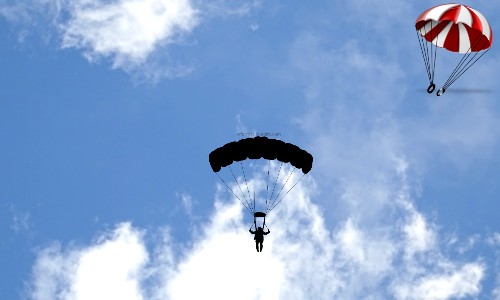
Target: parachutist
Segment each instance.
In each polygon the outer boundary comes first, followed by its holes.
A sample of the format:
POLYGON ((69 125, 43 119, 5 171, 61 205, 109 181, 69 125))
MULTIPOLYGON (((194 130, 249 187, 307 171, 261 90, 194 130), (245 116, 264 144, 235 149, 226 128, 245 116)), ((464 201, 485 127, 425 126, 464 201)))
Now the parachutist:
POLYGON ((265 233, 267 214, 272 211, 299 182, 307 174, 311 171, 313 162, 313 155, 295 145, 280 140, 257 136, 253 138, 247 138, 228 143, 209 153, 209 162, 212 169, 231 192, 253 216, 253 224, 249 231, 254 237, 257 252, 261 252, 263 248, 264 236, 270 233, 269 227, 265 233), (249 189, 255 184, 249 184, 249 172, 245 170, 243 162, 253 165, 255 160, 267 165, 267 176, 266 193, 261 201, 256 201, 258 197, 258 191, 249 189), (230 186, 218 173, 227 173, 228 171, 234 180, 234 184, 230 186), (258 202, 263 204, 265 199, 265 207, 260 211, 255 211, 258 202), (241 176, 236 176, 234 172, 241 167, 241 176), (263 219, 262 226, 258 227, 257 219, 263 219), (240 164, 234 170, 230 167, 236 163, 240 164), (297 178, 297 170, 301 170, 303 174, 297 178), (274 179, 274 184, 269 181, 274 179))
POLYGON ((264 232, 262 228, 263 227, 258 227, 256 231, 252 231, 250 228, 249 231, 252 234, 254 234, 254 239, 256 244, 256 248, 257 252, 262 252, 264 239, 264 235, 266 235, 270 233, 270 231, 268 228, 267 232, 264 232), (259 247, 260 245, 260 249, 259 251, 259 247))

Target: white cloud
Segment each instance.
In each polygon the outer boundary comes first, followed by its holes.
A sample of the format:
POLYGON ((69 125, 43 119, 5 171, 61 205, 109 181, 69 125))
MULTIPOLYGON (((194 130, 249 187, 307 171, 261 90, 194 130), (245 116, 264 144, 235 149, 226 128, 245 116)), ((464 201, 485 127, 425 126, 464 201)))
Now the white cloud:
POLYGON ((111 61, 113 68, 121 69, 135 76, 155 81, 163 77, 171 77, 184 76, 192 70, 192 66, 183 62, 181 58, 171 58, 170 53, 170 47, 183 44, 186 38, 201 22, 199 11, 194 7, 190 0, 78 0, 74 1, 62 0, 29 0, 24 2, 12 3, 0 0, 0 14, 13 24, 20 25, 18 40, 23 41, 30 35, 40 36, 47 42, 57 35, 56 39, 62 48, 71 48, 81 50, 86 58, 92 62, 107 60, 111 61))
POLYGON ((244 123, 243 123, 241 114, 237 114, 236 117, 236 123, 237 123, 236 127, 236 131, 240 133, 247 133, 249 132, 247 128, 244 123))
POLYGON ((265 299, 275 299, 279 292, 283 275, 279 260, 274 259, 270 254, 270 249, 265 249, 261 256, 255 252, 250 234, 246 231, 241 219, 241 207, 238 203, 227 207, 219 206, 218 212, 204 233, 202 240, 197 241, 184 260, 178 264, 176 273, 165 284, 168 296, 172 299, 191 299, 206 298, 229 299, 253 299, 261 297, 265 299))
POLYGON ((404 224, 403 230, 406 236, 408 249, 407 250, 408 255, 413 255, 418 252, 426 251, 430 249, 434 246, 435 240, 434 232, 429 228, 427 223, 422 215, 415 212, 411 216, 409 221, 405 226, 404 224))
POLYGON ((181 193, 180 195, 182 204, 184 209, 189 216, 192 216, 193 202, 192 196, 190 194, 186 193, 181 193))
MULTIPOLYGON (((62 36, 62 48, 81 48, 89 60, 93 61, 98 59, 111 57, 113 61, 113 67, 128 70, 133 70, 146 66, 154 52, 170 44, 179 42, 183 35, 190 33, 199 22, 197 12, 188 0, 121 0, 112 2, 96 0, 83 0, 68 3, 67 11, 69 16, 67 21, 60 25, 62 36)), ((180 75, 188 69, 177 70, 170 68, 167 75, 175 76, 180 75)))
POLYGON ((215 0, 206 1, 186 0, 79 0, 30 0, 12 3, 7 0, 0 0, 0 14, 12 24, 21 25, 18 29, 18 40, 22 42, 30 35, 40 37, 47 43, 55 37, 62 49, 77 49, 83 52, 84 56, 91 62, 110 61, 113 69, 121 69, 140 79, 156 81, 164 77, 168 78, 185 76, 194 70, 194 65, 178 53, 173 54, 172 48, 193 43, 188 40, 194 29, 204 21, 214 17, 243 16, 251 13, 261 7, 261 1, 237 1, 215 0))
MULTIPOLYGON (((243 208, 237 200, 230 202, 219 196, 211 219, 184 245, 175 245, 167 234, 151 253, 149 265, 137 263, 130 267, 134 274, 148 274, 149 278, 133 277, 151 285, 142 292, 142 297, 152 299, 188 299, 195 298, 234 299, 333 299, 446 299, 478 296, 486 268, 477 261, 465 262, 461 259, 454 261, 441 251, 440 235, 435 224, 413 205, 412 196, 419 187, 418 178, 414 178, 414 146, 421 142, 425 127, 417 126, 413 128, 396 116, 399 103, 403 102, 409 86, 403 81, 406 75, 399 63, 388 56, 378 57, 363 50, 355 39, 338 46, 326 47, 321 38, 311 33, 302 33, 292 47, 289 69, 282 72, 303 86, 309 109, 298 121, 311 138, 309 150, 315 155, 314 175, 323 181, 315 183, 310 177, 296 187, 268 218, 271 234, 267 236, 263 253, 256 253, 252 238, 246 230, 249 220, 243 218, 243 208), (173 246, 178 246, 184 251, 176 256, 171 254, 173 246), (324 215, 330 212, 335 214, 334 219, 325 219, 324 215)), ((87 252, 85 248, 77 252, 54 250, 50 256, 40 255, 36 266, 43 265, 49 272, 35 271, 35 282, 43 281, 46 294, 54 296, 60 290, 71 290, 77 280, 77 267, 65 268, 62 274, 50 270, 68 260, 78 266, 80 259, 70 257, 72 253, 87 252)), ((437 115, 422 116, 423 121, 451 130, 454 123, 433 122, 437 115)), ((139 238, 136 247, 146 247, 139 238)), ((450 145, 462 145, 452 138, 450 145)), ((483 145, 484 139, 479 139, 475 145, 483 145)), ((427 151, 428 143, 420 151, 427 151)))
POLYGON ((22 233, 26 233, 30 234, 32 232, 33 226, 31 219, 31 214, 28 212, 18 211, 15 206, 11 205, 9 208, 10 212, 12 216, 12 221, 10 227, 16 234, 22 233))
POLYGON ((143 299, 140 283, 144 275, 141 271, 148 259, 148 255, 142 241, 142 233, 127 223, 118 225, 114 231, 98 238, 95 244, 85 248, 66 251, 56 244, 48 247, 39 252, 37 260, 33 270, 33 280, 31 288, 31 298, 36 300, 65 299, 77 300, 82 299, 115 299, 134 300, 143 299))
POLYGON ((419 279, 414 282, 410 282, 405 285, 397 287, 395 293, 398 299, 413 299, 432 300, 455 299, 470 297, 474 297, 478 295, 481 289, 480 282, 484 275, 484 267, 479 264, 466 264, 459 268, 455 267, 441 274, 429 275, 419 279))
MULTIPOLYGON (((407 43, 394 43, 393 36, 405 36, 406 31, 395 25, 403 19, 399 16, 391 26, 390 38, 386 40, 388 19, 379 14, 393 4, 384 0, 368 23, 375 21, 375 26, 370 26, 373 35, 364 40, 351 37, 336 39, 334 44, 327 38, 313 32, 301 32, 291 46, 289 62, 281 76, 302 87, 308 110, 296 121, 310 138, 310 150, 315 156, 315 172, 322 180, 320 186, 327 196, 319 201, 337 219, 329 222, 344 224, 341 243, 348 251, 350 270, 364 283, 366 278, 355 272, 355 261, 368 267, 367 252, 361 250, 382 248, 386 256, 378 258, 386 268, 380 269, 379 280, 388 280, 392 297, 379 293, 385 288, 383 284, 372 290, 374 298, 423 299, 445 299, 477 296, 481 287, 480 282, 485 276, 485 267, 479 262, 464 264, 450 262, 441 251, 441 243, 436 226, 414 206, 412 198, 421 192, 420 179, 421 171, 437 158, 451 159, 458 165, 482 155, 477 149, 492 149, 498 142, 497 115, 488 102, 470 101, 457 107, 452 97, 441 102, 422 102, 421 97, 411 97, 414 86, 407 80, 413 71, 405 69, 413 63, 400 62, 400 54, 409 52, 407 43), (409 101, 421 101, 425 112, 402 113, 409 101), (370 246, 374 241, 380 243, 379 247, 370 246), (436 156, 436 152, 446 154, 446 157, 436 156), (464 285, 458 286, 459 280, 464 280, 464 285), (375 52, 365 50, 377 47, 375 52), (434 288, 436 293, 429 292, 430 287, 434 288), (436 107, 441 112, 434 114, 436 107)), ((362 16, 373 10, 357 1, 352 7, 355 15, 347 14, 344 21, 365 20, 362 16)), ((352 299, 368 294, 357 286, 340 298, 352 299)), ((405 3, 390 9, 392 15, 409 13, 405 3)))
MULTIPOLYGON (((416 218, 417 213, 413 207, 406 207, 397 203, 391 207, 397 211, 392 221, 402 226, 377 226, 363 220, 361 215, 343 220, 335 227, 329 230, 319 206, 311 202, 311 195, 317 195, 315 182, 307 176, 267 218, 272 233, 266 237, 263 252, 256 253, 252 237, 247 230, 251 221, 239 201, 234 198, 230 201, 223 199, 228 193, 220 186, 213 213, 207 224, 200 224, 200 229, 185 245, 176 245, 167 231, 162 232, 162 239, 154 241, 153 249, 147 250, 143 233, 127 224, 121 224, 110 234, 103 235, 93 245, 67 251, 57 247, 50 247, 40 252, 34 270, 33 299, 81 299, 117 298, 126 290, 129 297, 119 299, 187 299, 206 298, 229 299, 332 299, 388 299, 445 299, 477 295, 484 270, 481 264, 475 262, 465 263, 453 262, 441 253, 439 243, 424 242, 428 236, 437 236, 435 229, 425 218, 416 218), (406 255, 408 248, 425 251, 411 257, 406 255), (181 251, 174 255, 173 246, 181 251), (403 237, 416 237, 417 242, 403 237), (429 298, 414 296, 423 295, 429 298)), ((404 191, 408 189, 404 185, 397 189, 404 191)))
POLYGON ((262 5, 262 0, 208 0, 210 1, 203 0, 199 0, 197 4, 203 14, 207 17, 212 17, 217 16, 221 17, 234 16, 242 16, 247 15, 259 9, 262 5))
POLYGON ((7 20, 11 22, 16 21, 19 19, 24 19, 29 18, 29 16, 26 12, 26 6, 22 4, 12 5, 4 5, 7 3, 0 3, 3 4, 0 8, 0 15, 7 19, 7 20))
MULTIPOLYGON (((313 137, 314 148, 320 153, 322 161, 328 160, 327 166, 340 166, 341 172, 350 171, 346 164, 355 163, 357 157, 360 166, 366 163, 384 165, 390 157, 385 151, 397 156, 404 155, 415 166, 422 167, 430 161, 437 159, 447 160, 460 167, 467 166, 467 162, 494 155, 500 140, 500 119, 493 94, 486 93, 482 94, 451 93, 439 98, 425 93, 416 92, 426 81, 416 82, 414 75, 418 69, 425 78, 423 65, 414 33, 407 29, 407 20, 417 18, 410 15, 413 10, 407 3, 380 2, 376 9, 361 1, 354 1, 344 4, 351 13, 347 13, 338 19, 339 24, 345 22, 369 22, 370 34, 348 35, 339 34, 334 38, 310 30, 299 33, 290 47, 289 59, 279 76, 292 82, 292 86, 302 86, 308 110, 296 120, 307 134, 313 137), (411 43, 395 43, 395 38, 414 41, 411 43), (389 22, 390 28, 384 26, 389 22)), ((499 62, 495 58, 480 62, 471 69, 461 81, 462 87, 494 87, 494 73, 499 62)), ((460 88, 458 81, 453 87, 460 88)))

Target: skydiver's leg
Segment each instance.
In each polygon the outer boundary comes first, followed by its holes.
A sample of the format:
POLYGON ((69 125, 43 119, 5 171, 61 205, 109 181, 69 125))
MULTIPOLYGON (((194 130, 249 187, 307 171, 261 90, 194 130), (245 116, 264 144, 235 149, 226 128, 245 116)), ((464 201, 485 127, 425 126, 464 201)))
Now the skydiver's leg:
POLYGON ((257 252, 259 252, 258 243, 257 241, 256 243, 256 248, 257 252))
POLYGON ((263 248, 263 244, 261 241, 260 246, 260 251, 261 253, 263 248))

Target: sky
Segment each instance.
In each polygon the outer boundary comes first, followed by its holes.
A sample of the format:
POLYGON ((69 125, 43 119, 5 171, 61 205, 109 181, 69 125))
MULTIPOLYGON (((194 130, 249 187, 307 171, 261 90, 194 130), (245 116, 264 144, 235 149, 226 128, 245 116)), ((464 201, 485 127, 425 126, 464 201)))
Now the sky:
MULTIPOLYGON (((0 0, 0 141, 0 299, 124 299, 500 299, 500 222, 497 216, 500 172, 500 111, 498 81, 500 63, 495 46, 440 97, 426 92, 428 81, 413 22, 425 10, 440 3, 432 1, 368 0, 336 1, 230 0, 0 0), (265 237, 263 253, 256 252, 253 237, 247 232, 254 219, 211 170, 207 155, 218 147, 241 138, 240 133, 269 133, 308 151, 314 156, 313 168, 265 220, 272 233, 265 237)), ((461 57, 441 50, 436 64, 436 83, 439 88, 461 57)), ((480 0, 464 2, 484 14, 493 30, 498 29, 500 3, 480 0)), ((264 170, 252 169, 248 175, 252 184, 262 187, 264 170)))

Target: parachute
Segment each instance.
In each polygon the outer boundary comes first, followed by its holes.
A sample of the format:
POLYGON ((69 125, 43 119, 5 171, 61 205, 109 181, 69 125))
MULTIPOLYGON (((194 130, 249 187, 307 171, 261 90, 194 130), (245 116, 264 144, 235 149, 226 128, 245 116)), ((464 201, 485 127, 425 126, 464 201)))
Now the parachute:
POLYGON ((444 48, 449 51, 464 54, 464 55, 447 80, 437 93, 438 96, 442 95, 454 82, 474 64, 491 48, 493 40, 493 35, 492 30, 487 20, 482 14, 468 6, 459 4, 446 4, 436 6, 425 11, 417 18, 415 26, 420 47, 430 83, 427 92, 432 93, 435 88, 434 80, 435 66, 438 48, 444 48))
POLYGON ((264 218, 264 225, 266 215, 278 205, 283 199, 300 181, 304 175, 310 172, 312 168, 313 158, 311 154, 295 145, 278 140, 259 136, 252 138, 248 138, 232 142, 214 150, 209 155, 209 162, 212 169, 220 179, 241 203, 247 208, 254 218, 254 226, 257 218, 264 218), (267 175, 266 197, 260 197, 260 189, 249 181, 248 174, 250 169, 255 170, 263 170, 267 175), (301 170, 302 175, 293 185, 288 183, 296 170, 301 170), (256 211, 256 201, 261 203, 265 207, 264 211, 256 211), (234 180, 233 189, 229 186, 227 178, 234 180), (225 172, 225 176, 220 175, 225 172))

